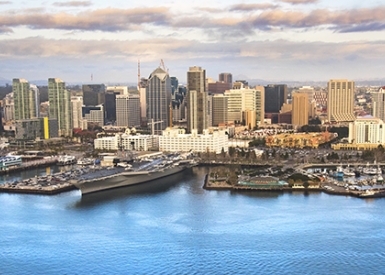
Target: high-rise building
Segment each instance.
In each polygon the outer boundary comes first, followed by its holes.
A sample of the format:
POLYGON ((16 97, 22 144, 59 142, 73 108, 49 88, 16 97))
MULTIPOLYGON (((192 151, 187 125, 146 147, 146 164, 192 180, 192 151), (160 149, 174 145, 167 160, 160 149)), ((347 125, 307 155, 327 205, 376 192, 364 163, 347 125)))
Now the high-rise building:
POLYGON ((105 94, 106 88, 104 84, 84 84, 83 86, 82 84, 83 97, 83 101, 84 105, 89 106, 94 106, 99 105, 105 103, 105 94))
POLYGON ((148 79, 144 78, 141 78, 139 88, 140 103, 141 115, 141 121, 145 126, 145 124, 147 121, 147 116, 146 118, 147 113, 146 100, 146 88, 148 85, 148 79))
POLYGON ((219 76, 219 82, 222 82, 232 84, 233 80, 232 79, 232 74, 230 73, 220 73, 219 76))
POLYGON ((175 99, 175 95, 178 91, 178 89, 179 83, 178 78, 174 77, 170 77, 171 81, 172 97, 173 101, 175 99))
POLYGON ((217 126, 220 124, 227 124, 228 120, 228 97, 226 97, 222 94, 218 94, 213 96, 212 97, 212 124, 213 126, 217 126))
POLYGON ((116 95, 116 125, 126 127, 136 127, 140 125, 140 98, 138 94, 129 94, 125 95, 116 95))
POLYGON ((104 105, 102 104, 95 106, 82 106, 82 116, 87 122, 88 123, 92 123, 97 124, 97 125, 102 127, 104 124, 105 113, 104 110, 104 105))
POLYGON ((72 96, 71 99, 72 112, 73 124, 73 128, 76 129, 81 129, 83 130, 87 128, 88 127, 84 127, 82 112, 83 101, 83 97, 81 96, 72 96))
POLYGON ((372 98, 372 116, 380 119, 383 121, 385 121, 385 86, 383 87, 382 87, 376 92, 371 92, 372 98))
POLYGON ((171 94, 172 90, 171 85, 171 80, 168 73, 164 70, 159 67, 153 71, 149 77, 148 82, 146 89, 146 115, 147 121, 154 121, 153 129, 159 134, 169 125, 170 114, 171 94))
POLYGON ((107 86, 105 94, 105 103, 106 121, 114 123, 116 120, 116 96, 119 95, 127 95, 128 93, 128 87, 124 86, 107 86))
POLYGON ((48 85, 49 109, 49 119, 57 119, 58 125, 58 132, 59 136, 72 137, 73 133, 72 117, 71 106, 71 97, 70 92, 66 90, 65 82, 58 78, 48 78, 48 85))
POLYGON ((355 120, 354 111, 354 100, 355 85, 354 81, 349 81, 345 79, 339 80, 330 80, 328 83, 328 88, 327 111, 327 118, 329 122, 349 122, 355 120))
POLYGON ((200 67, 193 66, 195 67, 190 67, 187 73, 187 129, 190 133, 194 129, 198 130, 198 134, 202 134, 204 129, 207 129, 208 125, 208 121, 207 117, 208 113, 207 103, 206 80, 206 74, 205 70, 200 67))
POLYGON ((265 90, 263 86, 256 86, 255 88, 251 88, 240 90, 244 92, 243 93, 242 106, 243 111, 255 111, 255 116, 256 122, 255 120, 256 125, 259 125, 264 123, 265 111, 264 109, 265 105, 265 90))
POLYGON ((28 81, 24 79, 19 78, 17 79, 13 79, 13 84, 12 88, 13 92, 14 100, 15 120, 37 118, 39 114, 39 91, 35 85, 30 85, 28 81))
POLYGON ((282 84, 278 85, 269 85, 265 86, 265 113, 279 113, 283 104, 287 102, 287 97, 288 93, 287 90, 287 85, 285 84, 282 84))
POLYGON ((229 122, 234 122, 239 123, 243 121, 244 116, 243 112, 248 111, 255 111, 255 117, 256 121, 251 125, 263 124, 264 122, 264 100, 265 98, 264 87, 258 86, 253 89, 248 88, 232 89, 225 92, 224 94, 228 99, 228 118, 229 122))
POLYGON ((227 90, 224 94, 224 95, 227 99, 228 103, 228 122, 235 123, 241 123, 242 121, 243 102, 242 99, 243 94, 243 90, 237 89, 230 89, 232 90, 227 90))
POLYGON ((15 120, 15 111, 14 100, 14 96, 13 98, 14 92, 7 94, 2 101, 3 110, 4 118, 5 121, 10 121, 15 120))
POLYGON ((309 112, 309 103, 308 94, 306 93, 293 93, 292 96, 292 124, 299 127, 308 124, 309 112))

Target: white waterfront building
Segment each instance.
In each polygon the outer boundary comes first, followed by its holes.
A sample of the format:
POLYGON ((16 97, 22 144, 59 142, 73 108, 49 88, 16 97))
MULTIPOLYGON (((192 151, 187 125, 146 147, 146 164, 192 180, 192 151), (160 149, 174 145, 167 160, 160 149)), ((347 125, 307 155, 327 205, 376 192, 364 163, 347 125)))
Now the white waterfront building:
POLYGON ((130 130, 128 128, 124 134, 117 134, 114 136, 110 136, 98 138, 94 140, 94 148, 104 150, 118 150, 121 145, 122 149, 127 150, 142 151, 146 151, 150 150, 153 144, 153 139, 158 136, 144 135, 136 134, 138 135, 132 135, 130 130))
POLYGON ((186 134, 184 129, 172 129, 168 128, 162 132, 162 136, 159 137, 159 150, 167 152, 187 152, 191 151, 196 152, 214 152, 218 154, 222 152, 222 148, 226 152, 228 152, 228 137, 225 131, 221 130, 217 131, 211 131, 211 133, 208 129, 204 129, 203 134, 198 134, 196 129, 193 129, 191 134, 186 134))
POLYGON ((349 124, 349 143, 362 144, 385 144, 385 126, 384 122, 380 119, 376 118, 358 118, 353 122, 349 124))

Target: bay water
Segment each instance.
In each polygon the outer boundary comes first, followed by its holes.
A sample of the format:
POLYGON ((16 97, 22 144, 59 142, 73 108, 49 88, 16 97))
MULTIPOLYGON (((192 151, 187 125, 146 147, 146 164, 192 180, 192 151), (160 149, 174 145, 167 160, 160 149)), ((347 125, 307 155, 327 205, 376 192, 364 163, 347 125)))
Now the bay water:
POLYGON ((76 190, 52 196, 0 193, 0 274, 385 274, 385 199, 363 199, 319 193, 306 194, 302 192, 294 193, 209 191, 202 188, 205 175, 209 172, 207 167, 195 167, 188 171, 149 183, 92 194, 82 197, 80 191, 76 190))

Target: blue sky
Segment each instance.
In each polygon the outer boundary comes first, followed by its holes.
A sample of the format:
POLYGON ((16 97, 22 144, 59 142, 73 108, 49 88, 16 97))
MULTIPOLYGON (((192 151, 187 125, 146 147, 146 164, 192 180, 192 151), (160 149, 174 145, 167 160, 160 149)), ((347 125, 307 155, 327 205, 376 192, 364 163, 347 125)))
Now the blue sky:
POLYGON ((234 75, 249 79, 263 79, 271 81, 326 81, 332 78, 345 78, 353 80, 384 78, 385 50, 385 2, 377 0, 359 1, 355 0, 335 1, 326 0, 224 1, 199 0, 185 1, 120 1, 116 0, 102 1, 97 0, 81 1, 0 1, 0 79, 25 78, 29 80, 47 79, 51 77, 58 77, 68 82, 89 82, 92 73, 94 82, 114 83, 137 82, 137 61, 141 61, 141 75, 147 77, 163 60, 171 75, 185 82, 187 69, 191 66, 200 66, 206 69, 208 77, 216 79, 221 72, 230 72, 234 75))

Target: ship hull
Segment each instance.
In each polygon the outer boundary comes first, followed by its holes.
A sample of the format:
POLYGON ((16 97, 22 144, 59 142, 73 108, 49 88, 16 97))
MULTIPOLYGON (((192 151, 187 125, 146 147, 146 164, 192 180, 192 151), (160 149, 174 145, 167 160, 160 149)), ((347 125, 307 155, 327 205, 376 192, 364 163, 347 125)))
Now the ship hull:
POLYGON ((140 184, 162 178, 179 173, 190 167, 186 166, 174 166, 176 167, 167 168, 163 170, 156 171, 130 172, 123 172, 103 178, 79 182, 74 184, 77 188, 81 190, 82 195, 98 192, 111 189, 140 184))

